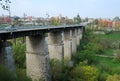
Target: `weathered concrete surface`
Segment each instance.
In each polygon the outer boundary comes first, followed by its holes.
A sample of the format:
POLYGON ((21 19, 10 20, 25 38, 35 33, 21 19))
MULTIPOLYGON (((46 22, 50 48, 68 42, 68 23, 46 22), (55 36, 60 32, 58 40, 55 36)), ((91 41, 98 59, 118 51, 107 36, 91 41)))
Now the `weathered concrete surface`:
POLYGON ((80 44, 81 34, 80 36, 81 32, 80 28, 78 28, 77 30, 76 28, 77 34, 77 46, 81 45, 80 44))
POLYGON ((27 75, 32 78, 33 81, 39 81, 41 79, 43 81, 47 81, 47 77, 46 79, 47 74, 46 69, 46 63, 47 65, 46 56, 47 56, 45 52, 45 36, 44 35, 42 36, 32 36, 26 37, 26 64, 27 70, 26 68, 27 72, 27 75))
POLYGON ((48 47, 49 51, 50 59, 55 59, 62 60, 64 58, 63 51, 63 47, 62 36, 62 32, 52 32, 48 33, 48 47))
POLYGON ((80 31, 80 41, 82 39, 83 35, 83 28, 81 28, 80 31))
POLYGON ((71 58, 71 53, 72 55, 71 51, 72 47, 71 46, 71 34, 70 30, 65 30, 67 31, 63 31, 63 37, 64 49, 64 58, 70 60, 71 58))
POLYGON ((77 49, 77 33, 76 29, 73 29, 72 32, 72 54, 76 53, 77 49))
POLYGON ((64 58, 62 54, 62 46, 54 45, 48 45, 49 49, 50 59, 55 59, 62 60, 64 58))
POLYGON ((6 67, 10 70, 14 72, 16 71, 15 65, 14 61, 13 56, 12 44, 11 43, 6 41, 7 42, 2 42, 1 40, 0 45, 0 64, 6 67))

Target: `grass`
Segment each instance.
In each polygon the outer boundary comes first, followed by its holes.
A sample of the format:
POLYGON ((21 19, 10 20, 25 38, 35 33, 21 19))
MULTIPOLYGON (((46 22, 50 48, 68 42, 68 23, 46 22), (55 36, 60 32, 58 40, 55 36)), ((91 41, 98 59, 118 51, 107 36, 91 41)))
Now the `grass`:
MULTIPOLYGON (((95 66, 97 66, 100 70, 101 71, 103 72, 101 73, 114 74, 119 74, 120 76, 120 61, 118 61, 113 58, 101 57, 97 56, 95 57, 97 62, 96 64, 95 62, 95 66)), ((116 41, 120 41, 120 33, 111 33, 107 34, 103 35, 105 34, 98 34, 95 36, 99 38, 99 40, 107 39, 105 40, 111 41, 111 43, 116 41)), ((105 55, 108 56, 114 56, 114 51, 117 49, 113 49, 112 48, 105 50, 105 55)))
POLYGON ((113 56, 114 52, 114 50, 112 49, 108 49, 105 51, 105 55, 112 56, 113 56))
POLYGON ((107 34, 103 35, 105 34, 101 35, 103 34, 95 35, 101 39, 105 39, 109 40, 114 41, 120 40, 120 34, 118 33, 109 33, 111 34, 107 34))
MULTIPOLYGON (((97 67, 99 72, 98 81, 106 81, 106 80, 109 75, 113 75, 116 74, 120 75, 120 61, 118 61, 113 57, 109 57, 110 56, 114 56, 114 52, 117 48, 118 49, 116 45, 115 44, 116 48, 114 47, 113 46, 113 42, 120 41, 120 33, 109 33, 107 34, 91 34, 91 37, 90 41, 87 42, 91 43, 95 43, 102 46, 100 47, 104 49, 102 49, 103 51, 104 52, 101 52, 101 56, 94 56, 94 62, 92 64, 97 67), (102 53, 105 55, 102 56, 102 53), (106 57, 107 55, 108 57, 106 57), (93 38, 92 36, 93 35, 93 38)), ((90 49, 85 49, 88 50, 90 49)))
POLYGON ((120 74, 120 62, 116 61, 115 59, 103 57, 96 57, 96 58, 98 62, 98 63, 95 64, 95 66, 96 66, 104 72, 111 74, 120 74))
MULTIPOLYGON (((117 41, 120 41, 120 33, 111 33, 107 34, 100 34, 94 35, 100 39, 98 40, 107 40, 111 42, 109 42, 110 44, 117 41)), ((105 52, 105 55, 111 56, 115 55, 114 54, 115 49, 109 48, 111 49, 107 49, 105 52)))

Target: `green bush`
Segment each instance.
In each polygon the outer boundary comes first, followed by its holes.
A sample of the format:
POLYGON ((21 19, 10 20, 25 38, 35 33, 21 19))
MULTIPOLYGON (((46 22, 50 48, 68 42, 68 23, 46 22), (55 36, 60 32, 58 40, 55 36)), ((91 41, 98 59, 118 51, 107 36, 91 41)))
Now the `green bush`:
POLYGON ((15 81, 16 79, 16 78, 15 74, 10 71, 5 67, 4 66, 0 66, 0 81, 15 81))
POLYGON ((103 72, 112 73, 112 71, 111 67, 106 64, 107 63, 102 62, 101 64, 100 62, 100 70, 103 72))
POLYGON ((68 61, 65 60, 64 63, 56 59, 52 59, 50 62, 51 67, 51 71, 52 81, 68 81, 69 77, 69 73, 70 69, 68 61))
POLYGON ((100 44, 96 43, 89 43, 86 45, 86 49, 91 51, 95 54, 100 54, 104 52, 104 50, 102 46, 100 44))
POLYGON ((25 44, 21 44, 17 43, 16 46, 14 43, 13 48, 14 53, 15 63, 18 68, 25 68, 26 66, 26 56, 25 52, 26 48, 25 49, 25 44))
POLYGON ((105 72, 100 72, 98 77, 98 81, 106 81, 107 78, 109 74, 105 72))
POLYGON ((120 61, 120 50, 116 50, 114 55, 115 59, 115 60, 120 61))
POLYGON ((14 73, 10 71, 5 67, 4 66, 0 66, 0 81, 33 81, 31 79, 26 76, 25 71, 24 71, 20 69, 15 72, 17 73, 14 73))
POLYGON ((108 76, 106 81, 120 81, 120 75, 114 74, 115 75, 110 75, 108 76))
POLYGON ((17 69, 17 80, 15 81, 33 81, 31 79, 26 76, 26 70, 24 69, 17 69))
POLYGON ((86 49, 87 50, 80 51, 75 54, 72 58, 74 61, 75 65, 78 64, 79 64, 79 62, 87 61, 88 64, 92 64, 96 62, 96 59, 94 51, 93 51, 86 49))
POLYGON ((98 81, 98 69, 97 68, 92 66, 84 65, 79 64, 79 65, 74 68, 71 72, 70 74, 71 76, 70 81, 98 81))

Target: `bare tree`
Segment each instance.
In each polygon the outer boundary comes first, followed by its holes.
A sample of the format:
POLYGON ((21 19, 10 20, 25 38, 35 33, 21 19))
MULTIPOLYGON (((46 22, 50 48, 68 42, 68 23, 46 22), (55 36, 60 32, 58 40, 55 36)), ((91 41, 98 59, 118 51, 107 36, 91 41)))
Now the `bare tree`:
POLYGON ((0 0, 0 4, 4 10, 8 10, 9 12, 9 8, 10 8, 8 4, 12 2, 9 0, 0 0))

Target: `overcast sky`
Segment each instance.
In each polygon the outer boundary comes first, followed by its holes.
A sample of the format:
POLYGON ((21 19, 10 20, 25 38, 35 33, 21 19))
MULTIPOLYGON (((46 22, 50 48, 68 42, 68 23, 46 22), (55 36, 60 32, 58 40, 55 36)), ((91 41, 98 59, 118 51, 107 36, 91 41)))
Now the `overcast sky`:
MULTIPOLYGON (((11 0, 12 3, 10 4, 11 6, 11 15, 13 16, 17 15, 15 16, 20 16, 22 17, 25 12, 28 16, 42 17, 46 17, 46 13, 47 13, 51 16, 56 16, 61 14, 63 16, 67 16, 71 18, 75 16, 79 13, 82 18, 88 17, 93 18, 114 18, 116 16, 120 16, 120 0, 11 0)), ((0 8, 0 15, 4 14, 5 15, 9 13, 5 11, 0 8)))

